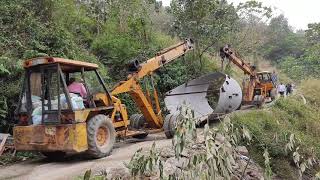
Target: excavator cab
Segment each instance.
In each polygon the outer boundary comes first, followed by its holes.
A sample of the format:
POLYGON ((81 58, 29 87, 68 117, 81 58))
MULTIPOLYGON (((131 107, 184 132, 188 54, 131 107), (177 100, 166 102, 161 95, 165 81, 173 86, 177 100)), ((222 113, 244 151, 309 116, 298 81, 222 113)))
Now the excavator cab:
POLYGON ((271 74, 271 72, 267 71, 261 71, 263 72, 258 72, 257 75, 260 82, 265 83, 272 83, 271 74))
POLYGON ((273 81, 271 77, 272 73, 268 71, 260 71, 262 72, 258 72, 257 75, 258 78, 260 83, 261 84, 256 87, 262 88, 261 89, 265 95, 265 100, 266 102, 270 102, 275 99, 276 95, 276 88, 274 86, 275 83, 273 81))
POLYGON ((126 114, 125 106, 118 103, 117 99, 111 96, 97 70, 99 65, 84 62, 59 58, 43 57, 25 61, 24 65, 25 71, 25 76, 21 95, 19 105, 16 111, 17 117, 17 123, 14 128, 14 142, 16 150, 35 151, 39 151, 50 158, 56 158, 61 157, 68 152, 85 152, 90 156, 96 158, 103 157, 109 154, 115 141, 116 133, 116 129, 122 128, 125 129, 129 123, 126 114), (85 96, 76 92, 70 92, 68 86, 75 77, 86 91, 85 96))
POLYGON ((276 96, 276 89, 274 86, 274 84, 271 77, 271 72, 267 71, 263 71, 261 72, 257 72, 256 78, 257 77, 259 83, 257 83, 254 89, 253 100, 252 102, 253 104, 258 106, 259 107, 266 103, 270 102, 274 100, 276 96))

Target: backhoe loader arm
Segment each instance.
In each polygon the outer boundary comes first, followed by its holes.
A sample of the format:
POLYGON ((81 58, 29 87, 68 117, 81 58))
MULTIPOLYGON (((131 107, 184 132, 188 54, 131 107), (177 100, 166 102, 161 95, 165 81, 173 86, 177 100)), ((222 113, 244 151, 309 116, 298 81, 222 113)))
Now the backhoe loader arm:
POLYGON ((152 102, 149 91, 145 94, 139 82, 144 76, 150 75, 156 70, 165 65, 171 62, 177 58, 184 55, 189 51, 193 49, 193 41, 189 39, 185 40, 185 41, 165 49, 156 54, 156 56, 152 58, 141 64, 135 62, 133 68, 136 71, 128 75, 128 79, 117 84, 111 93, 114 96, 122 93, 126 93, 130 94, 130 95, 137 105, 144 117, 147 122, 149 127, 155 128, 159 129, 162 128, 163 123, 163 119, 161 111, 157 92, 155 87, 153 95, 155 102, 152 102))
POLYGON ((112 92, 112 95, 116 95, 121 93, 125 93, 131 91, 135 84, 141 79, 145 76, 151 74, 156 70, 178 58, 184 55, 189 51, 193 49, 193 43, 191 39, 186 39, 185 41, 165 49, 157 53, 156 56, 139 65, 138 70, 137 72, 132 73, 128 75, 128 80, 122 82, 116 85, 112 92))
POLYGON ((256 72, 254 66, 252 66, 240 58, 236 56, 236 54, 229 46, 228 44, 220 49, 220 56, 223 58, 227 58, 233 63, 237 66, 246 74, 250 75, 252 77, 256 77, 256 72))
POLYGON ((243 102, 251 102, 254 100, 255 90, 256 86, 261 84, 257 74, 255 66, 253 66, 246 62, 242 59, 238 57, 236 52, 231 49, 229 45, 226 45, 220 49, 220 55, 222 59, 227 58, 238 67, 246 74, 250 76, 250 78, 248 82, 248 84, 243 84, 243 102))

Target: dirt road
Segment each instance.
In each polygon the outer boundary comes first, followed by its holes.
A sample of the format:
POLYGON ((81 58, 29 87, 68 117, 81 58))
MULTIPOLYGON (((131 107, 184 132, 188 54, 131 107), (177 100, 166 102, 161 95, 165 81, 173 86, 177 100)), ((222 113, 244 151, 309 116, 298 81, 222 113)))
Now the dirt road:
POLYGON ((86 170, 91 169, 93 173, 96 173, 106 169, 111 168, 124 167, 124 162, 129 162, 133 154, 140 148, 149 149, 152 145, 155 140, 156 142, 156 147, 163 147, 167 146, 171 144, 171 140, 166 139, 163 133, 149 135, 144 141, 131 139, 124 142, 118 143, 114 149, 111 155, 105 158, 93 160, 83 159, 78 156, 72 156, 68 158, 63 162, 49 162, 45 159, 24 162, 5 167, 0 168, 0 179, 36 180, 58 180, 73 179, 80 175, 83 175, 86 170))

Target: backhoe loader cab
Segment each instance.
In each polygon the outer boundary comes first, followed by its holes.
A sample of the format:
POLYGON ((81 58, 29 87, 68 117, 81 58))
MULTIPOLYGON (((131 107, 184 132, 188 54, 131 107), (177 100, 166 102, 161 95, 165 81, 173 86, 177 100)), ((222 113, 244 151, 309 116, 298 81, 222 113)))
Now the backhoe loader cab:
POLYGON ((128 121, 124 121, 122 117, 116 118, 116 109, 126 108, 120 104, 116 108, 114 102, 97 70, 98 66, 95 64, 59 58, 45 57, 43 58, 37 58, 25 61, 24 65, 25 71, 25 76, 19 106, 17 110, 17 123, 14 128, 14 142, 16 150, 24 150, 39 151, 50 158, 56 158, 60 157, 67 152, 85 152, 92 157, 98 158, 108 155, 112 149, 116 135, 115 129, 128 126, 128 121), (85 89, 87 95, 83 96, 77 92, 70 92, 68 87, 70 80, 75 77, 80 81, 85 89))

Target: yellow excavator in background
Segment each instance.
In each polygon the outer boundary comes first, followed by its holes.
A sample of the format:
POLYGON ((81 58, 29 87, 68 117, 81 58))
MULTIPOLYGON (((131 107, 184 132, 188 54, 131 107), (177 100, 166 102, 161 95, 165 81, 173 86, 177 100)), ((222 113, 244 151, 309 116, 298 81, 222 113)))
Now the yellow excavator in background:
POLYGON ((249 79, 245 80, 242 86, 243 98, 242 105, 255 105, 259 107, 263 105, 265 102, 269 102, 274 100, 276 96, 276 82, 273 82, 271 72, 265 71, 257 72, 255 66, 248 63, 239 57, 237 55, 234 50, 230 48, 230 44, 220 48, 220 55, 222 59, 228 58, 227 59, 241 69, 246 75, 249 75, 249 79))
MULTIPOLYGON (((147 89, 145 94, 140 82, 145 76, 151 75, 158 69, 178 58, 184 55, 194 48, 192 40, 188 39, 185 41, 163 50, 150 59, 141 64, 135 61, 130 65, 131 72, 128 76, 127 80, 118 83, 111 92, 108 91, 102 78, 98 72, 98 65, 90 63, 60 58, 48 57, 41 57, 24 61, 25 76, 18 108, 16 112, 17 116, 17 122, 13 130, 14 144, 16 150, 31 151, 38 151, 52 159, 63 158, 66 153, 85 153, 89 156, 95 158, 105 157, 110 154, 115 142, 116 137, 130 137, 143 138, 147 136, 150 132, 163 130, 163 126, 164 122, 160 107, 158 94, 155 87, 153 89, 153 98, 147 89), (131 116, 129 121, 126 107, 116 96, 123 93, 128 93, 132 98, 142 113, 142 115, 136 114, 131 116), (80 78, 87 92, 86 97, 77 96, 74 92, 69 91, 68 86, 74 77, 80 78)), ((169 131, 174 126, 166 126, 165 131, 169 131)))

